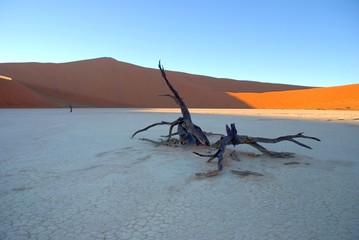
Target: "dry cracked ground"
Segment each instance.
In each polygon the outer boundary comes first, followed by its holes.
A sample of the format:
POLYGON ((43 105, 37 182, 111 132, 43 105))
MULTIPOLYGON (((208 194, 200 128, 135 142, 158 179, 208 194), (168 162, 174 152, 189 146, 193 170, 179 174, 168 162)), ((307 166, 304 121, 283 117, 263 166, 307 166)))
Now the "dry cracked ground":
MULTIPOLYGON (((235 122, 238 127, 262 135, 275 130, 275 134, 296 132, 301 129, 322 139, 322 143, 308 142, 314 150, 299 149, 289 143, 271 147, 275 149, 299 152, 294 159, 286 160, 252 156, 255 150, 241 146, 235 148, 241 161, 225 160, 224 171, 221 175, 211 178, 197 178, 194 173, 214 169, 216 164, 207 164, 204 159, 192 154, 192 149, 157 147, 130 137, 134 131, 152 122, 175 119, 177 114, 129 113, 123 110, 76 110, 72 114, 59 110, 1 110, 0 127, 0 239, 220 239, 359 239, 359 194, 358 187, 359 153, 356 144, 348 142, 359 136, 359 125, 330 123, 289 121, 230 116, 194 116, 198 123, 220 133, 225 123, 235 122), (232 174, 230 170, 238 169, 259 172, 265 176, 242 177, 232 174)), ((154 139, 167 131, 161 128, 145 133, 154 139)))

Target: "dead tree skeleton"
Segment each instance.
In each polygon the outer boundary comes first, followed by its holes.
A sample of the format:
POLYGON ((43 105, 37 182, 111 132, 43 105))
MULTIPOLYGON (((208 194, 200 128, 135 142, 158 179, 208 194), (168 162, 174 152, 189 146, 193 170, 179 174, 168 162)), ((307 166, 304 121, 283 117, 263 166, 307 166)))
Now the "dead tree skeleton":
MULTIPOLYGON (((173 95, 161 95, 164 96, 168 96, 175 100, 179 106, 181 110, 182 116, 173 122, 169 122, 161 121, 163 122, 153 124, 143 129, 136 131, 132 136, 132 138, 137 134, 155 126, 162 125, 170 125, 169 133, 168 137, 167 142, 170 143, 172 139, 171 137, 175 135, 179 135, 180 139, 179 138, 179 143, 186 145, 202 145, 209 146, 210 144, 205 134, 199 126, 195 125, 192 121, 191 115, 185 103, 176 90, 172 85, 167 78, 163 67, 159 61, 159 68, 161 72, 162 76, 173 95), (172 131, 177 124, 177 132, 173 134, 172 131)), ((145 138, 141 140, 146 140, 145 138)))
MULTIPOLYGON (((222 163, 223 159, 223 155, 225 151, 227 145, 232 145, 247 144, 257 149, 264 155, 274 158, 289 158, 294 157, 294 153, 284 152, 279 152, 271 151, 262 146, 257 142, 264 143, 277 143, 283 141, 289 141, 306 148, 311 149, 311 147, 300 142, 294 139, 297 138, 305 138, 320 141, 320 139, 313 137, 303 135, 303 133, 299 133, 295 135, 289 135, 276 138, 272 139, 271 138, 253 137, 248 136, 244 135, 237 135, 237 131, 234 122, 230 126, 226 125, 227 135, 223 137, 214 144, 212 145, 219 149, 216 153, 208 155, 195 152, 194 153, 200 156, 205 157, 210 157, 207 162, 211 162, 214 158, 218 158, 218 170, 213 171, 205 173, 197 173, 196 176, 214 176, 218 174, 223 168, 222 163)), ((242 171, 231 171, 234 173, 241 175, 242 171)), ((252 175, 257 175, 257 173, 253 173, 252 175)), ((246 173, 251 174, 250 171, 246 173)))
MULTIPOLYGON (((311 149, 311 147, 300 142, 294 139, 302 138, 320 141, 320 139, 313 137, 303 135, 303 133, 299 133, 294 135, 288 135, 275 138, 252 137, 244 135, 238 135, 234 122, 230 126, 226 125, 226 129, 227 135, 222 135, 221 139, 211 145, 206 135, 215 135, 213 134, 203 132, 201 128, 193 123, 192 120, 191 115, 185 103, 177 91, 170 82, 167 77, 164 68, 159 61, 159 67, 162 76, 173 95, 168 94, 159 96, 166 96, 172 98, 177 103, 181 110, 182 115, 183 116, 172 122, 161 121, 148 126, 135 132, 132 137, 153 127, 161 125, 170 125, 169 129, 169 133, 166 140, 156 141, 150 139, 142 138, 140 140, 148 141, 160 145, 174 146, 175 145, 182 145, 191 146, 200 145, 213 147, 218 150, 213 154, 203 154, 195 152, 194 153, 202 157, 210 157, 207 162, 209 162, 216 158, 218 159, 217 170, 212 171, 205 173, 197 173, 196 176, 202 176, 209 177, 218 175, 223 169, 222 160, 227 145, 232 145, 247 144, 257 149, 264 155, 275 158, 289 158, 294 156, 294 153, 270 151, 258 143, 277 143, 283 141, 289 141, 306 148, 311 149), (173 129, 177 125, 177 133, 172 133, 173 129), (172 137, 179 134, 179 139, 174 138, 172 137)), ((233 173, 244 176, 251 175, 260 175, 262 174, 246 171, 232 171, 233 173)))

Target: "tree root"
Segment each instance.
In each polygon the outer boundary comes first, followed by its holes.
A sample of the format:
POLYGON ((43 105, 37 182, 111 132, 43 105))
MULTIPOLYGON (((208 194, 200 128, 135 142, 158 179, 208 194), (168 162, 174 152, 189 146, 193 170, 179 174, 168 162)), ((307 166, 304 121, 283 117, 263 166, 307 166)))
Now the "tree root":
POLYGON ((318 141, 320 141, 320 139, 313 137, 303 135, 303 131, 302 133, 300 133, 293 135, 282 136, 277 138, 272 139, 268 138, 256 137, 251 137, 243 135, 238 135, 235 140, 234 143, 228 143, 231 144, 235 144, 235 145, 239 144, 243 144, 258 143, 258 142, 265 143, 277 143, 283 141, 289 141, 294 143, 300 146, 310 149, 312 149, 311 147, 300 142, 296 140, 293 139, 297 138, 301 138, 310 139, 318 141))
MULTIPOLYGON (((151 142, 157 146, 178 146, 183 145, 196 146, 200 145, 209 146, 218 150, 213 154, 203 154, 195 152, 194 153, 202 157, 209 157, 208 162, 209 162, 216 158, 218 159, 217 166, 217 170, 204 173, 196 173, 197 176, 204 177, 211 177, 219 175, 223 168, 222 163, 225 150, 227 145, 247 144, 256 149, 264 155, 275 158, 289 158, 294 157, 294 153, 284 152, 277 152, 269 150, 258 143, 276 143, 284 141, 289 141, 307 149, 311 149, 311 147, 295 139, 301 138, 319 141, 321 140, 314 137, 306 136, 301 133, 274 138, 252 137, 244 135, 237 135, 237 131, 234 122, 230 126, 226 125, 226 129, 227 135, 211 133, 202 131, 200 127, 196 125, 192 122, 191 115, 187 106, 177 91, 168 80, 164 69, 160 61, 158 65, 161 72, 162 77, 172 94, 159 95, 168 97, 175 101, 181 110, 182 115, 183 116, 172 122, 162 121, 148 126, 135 132, 132 137, 153 127, 161 125, 169 125, 168 135, 164 136, 166 140, 155 141, 145 138, 141 138, 140 140, 151 142), (222 138, 210 146, 207 136, 217 135, 222 138), (173 134, 173 128, 177 125, 177 131, 173 134), (179 139, 173 138, 174 135, 179 135, 179 139)), ((262 176, 262 174, 248 171, 232 171, 232 173, 242 176, 246 176, 250 175, 257 176, 262 176)), ((234 160, 240 161, 240 160, 233 151, 230 155, 234 160)))
POLYGON ((235 170, 231 170, 232 173, 243 177, 248 176, 264 176, 263 174, 255 172, 249 171, 243 171, 235 170))
POLYGON ((211 157, 206 161, 209 162, 216 158, 218 159, 218 171, 221 171, 223 168, 222 164, 224 151, 225 153, 226 146, 231 144, 235 146, 239 144, 247 144, 255 148, 265 155, 274 158, 290 158, 294 157, 295 153, 283 152, 279 152, 271 151, 262 146, 257 142, 266 143, 277 143, 283 141, 289 141, 306 148, 311 149, 311 147, 293 139, 298 138, 302 138, 320 141, 320 139, 313 137, 303 135, 303 133, 299 133, 295 135, 282 136, 274 139, 257 137, 251 137, 244 135, 237 135, 237 131, 234 123, 230 124, 230 128, 227 124, 226 127, 227 135, 215 143, 214 146, 217 146, 218 148, 217 152, 213 154, 202 154, 195 152, 193 153, 202 157, 211 157))
POLYGON ((168 136, 168 140, 173 136, 172 131, 174 126, 178 125, 177 133, 180 137, 180 143, 188 145, 205 145, 209 146, 210 144, 205 134, 200 127, 196 125, 192 122, 191 115, 185 103, 177 91, 170 82, 167 77, 164 69, 160 62, 159 62, 158 66, 161 72, 162 77, 173 95, 170 94, 160 95, 163 96, 169 97, 175 101, 181 109, 182 117, 173 122, 167 122, 163 121, 158 123, 155 123, 147 127, 137 131, 132 135, 132 138, 137 134, 145 131, 155 126, 162 125, 170 125, 169 133, 168 136))
POLYGON ((204 173, 200 172, 195 174, 196 176, 201 177, 213 177, 219 175, 219 171, 215 170, 213 171, 206 172, 204 173))
POLYGON ((178 139, 172 138, 164 140, 157 141, 145 138, 140 138, 139 140, 145 141, 155 144, 156 148, 158 146, 168 146, 175 147, 181 145, 180 141, 178 139))
MULTIPOLYGON (((256 172, 249 171, 231 170, 232 173, 236 175, 238 175, 242 177, 251 176, 264 176, 263 174, 256 172)), ((196 176, 201 177, 211 177, 218 176, 220 173, 220 171, 214 170, 215 171, 204 172, 200 172, 195 174, 196 176)))

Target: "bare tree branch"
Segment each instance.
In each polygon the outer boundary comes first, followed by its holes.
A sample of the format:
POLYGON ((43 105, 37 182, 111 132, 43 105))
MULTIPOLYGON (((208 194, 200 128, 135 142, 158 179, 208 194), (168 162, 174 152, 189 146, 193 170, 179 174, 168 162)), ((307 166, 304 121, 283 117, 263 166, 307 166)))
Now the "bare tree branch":
MULTIPOLYGON (((231 144, 235 146, 239 144, 247 144, 255 148, 261 152, 265 155, 276 158, 289 158, 294 156, 294 153, 284 152, 279 152, 271 151, 262 146, 257 142, 266 143, 277 143, 283 141, 289 141, 306 148, 310 149, 312 148, 298 141, 294 140, 294 138, 302 138, 320 141, 320 139, 313 137, 303 135, 303 133, 299 133, 295 135, 290 135, 278 137, 273 139, 269 138, 255 137, 251 137, 244 135, 236 135, 237 131, 234 123, 232 123, 230 127, 227 124, 226 127, 227 135, 219 140, 214 144, 218 149, 216 153, 212 154, 202 154, 195 152, 194 153, 202 157, 210 157, 207 162, 209 162, 216 158, 218 159, 218 170, 216 171, 221 171, 223 168, 222 164, 224 151, 225 153, 226 146, 231 144)), ((205 176, 207 174, 200 174, 201 176, 205 176)))
POLYGON ((136 135, 141 132, 143 132, 153 127, 161 125, 171 125, 171 127, 176 125, 179 124, 180 120, 178 118, 176 121, 172 122, 160 121, 162 122, 152 124, 144 128, 137 131, 133 134, 131 138, 132 138, 136 135))
POLYGON ((139 130, 132 135, 132 138, 138 133, 145 131, 155 126, 162 125, 171 125, 169 131, 169 137, 172 136, 172 131, 174 126, 178 125, 178 129, 177 131, 180 137, 180 142, 184 143, 187 145, 210 145, 209 141, 205 134, 199 126, 195 125, 192 121, 190 113, 185 103, 177 91, 170 82, 167 77, 164 69, 160 61, 158 65, 161 72, 162 77, 173 94, 173 95, 168 94, 162 96, 167 96, 175 100, 179 106, 182 114, 182 118, 180 118, 174 122, 170 123, 162 121, 163 122, 153 124, 143 129, 139 130))
MULTIPOLYGON (((160 61, 158 65, 161 72, 162 77, 173 95, 169 94, 159 95, 169 97, 177 103, 181 110, 182 115, 183 116, 172 122, 162 121, 148 126, 135 132, 132 137, 153 127, 161 125, 169 125, 168 135, 164 136, 168 139, 157 141, 145 138, 141 138, 140 140, 151 142, 157 146, 163 145, 166 146, 193 145, 201 145, 210 146, 209 139, 205 136, 218 135, 221 137, 218 141, 211 145, 212 148, 216 148, 218 150, 213 154, 203 154, 196 152, 192 152, 195 154, 202 157, 209 157, 208 162, 209 162, 216 158, 218 159, 217 166, 217 170, 201 173, 196 173, 197 176, 204 177, 210 177, 217 176, 223 169, 223 161, 224 155, 227 145, 232 145, 247 144, 256 149, 264 155, 277 158, 289 158, 294 156, 294 153, 284 152, 276 152, 267 149, 259 143, 268 143, 272 144, 284 141, 288 141, 308 149, 311 149, 311 147, 297 140, 300 139, 308 139, 317 141, 321 141, 318 138, 304 135, 302 132, 294 135, 288 135, 275 138, 252 137, 245 135, 238 135, 234 122, 230 126, 226 125, 226 135, 220 134, 216 134, 209 132, 205 132, 198 126, 193 123, 189 110, 184 101, 167 77, 164 69, 160 61), (173 134, 173 128, 177 125, 177 131, 173 134), (179 134, 179 139, 172 137, 179 134)), ((249 171, 238 171, 232 170, 232 173, 242 176, 261 176, 263 174, 249 171)), ((230 155, 233 159, 240 161, 240 160, 233 151, 230 155)))

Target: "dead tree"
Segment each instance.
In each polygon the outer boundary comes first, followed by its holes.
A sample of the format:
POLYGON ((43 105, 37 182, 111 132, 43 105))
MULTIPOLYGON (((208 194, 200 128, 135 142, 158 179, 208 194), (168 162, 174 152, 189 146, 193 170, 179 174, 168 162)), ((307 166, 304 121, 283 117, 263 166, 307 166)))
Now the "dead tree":
MULTIPOLYGON (((175 100, 181 110, 182 115, 183 116, 172 122, 163 122, 155 123, 142 129, 135 132, 132 136, 132 138, 137 134, 141 132, 145 131, 155 126, 162 125, 170 125, 170 127, 167 142, 168 144, 172 143, 172 136, 177 135, 180 137, 179 142, 183 145, 204 145, 208 146, 210 145, 209 141, 204 133, 199 126, 195 125, 192 121, 191 115, 185 103, 176 90, 167 78, 163 67, 159 61, 159 68, 161 72, 162 76, 173 95, 168 94, 163 96, 168 96, 175 100), (172 131, 175 126, 177 126, 177 132, 172 134, 172 131)), ((162 143, 166 145, 166 141, 162 143)), ((141 140, 147 140, 146 138, 141 140)))
MULTIPOLYGON (((173 99, 181 109, 182 116, 172 122, 161 121, 148 126, 135 132, 132 137, 153 127, 161 125, 169 125, 169 132, 167 136, 167 139, 159 141, 143 138, 140 140, 148 141, 158 145, 176 146, 179 145, 201 145, 208 146, 218 150, 213 154, 203 154, 195 152, 194 153, 202 157, 210 157, 207 162, 209 162, 216 158, 218 159, 217 166, 217 170, 211 171, 204 173, 197 173, 196 176, 202 176, 209 177, 218 175, 223 169, 223 161, 224 155, 227 145, 232 145, 247 144, 255 148, 264 155, 277 158, 289 158, 294 156, 294 153, 270 151, 258 143, 277 143, 283 141, 289 141, 306 148, 310 149, 312 148, 296 140, 298 138, 302 138, 321 141, 317 138, 303 135, 303 133, 299 133, 295 135, 282 136, 275 139, 259 137, 252 137, 244 135, 238 135, 234 122, 230 126, 226 125, 226 129, 227 135, 222 135, 221 139, 212 145, 211 146, 205 134, 199 126, 195 125, 192 121, 191 115, 185 103, 177 91, 172 85, 168 79, 161 63, 159 62, 159 67, 162 77, 173 95, 167 94, 159 96, 166 96, 173 99), (177 125, 177 132, 173 133, 173 128, 177 125), (179 134, 179 139, 174 138, 172 137, 179 134)), ((247 171, 231 171, 234 173, 243 176, 253 175, 256 176, 260 176, 263 174, 247 171)), ((218 134, 213 134, 209 133, 209 135, 216 135, 218 134)))
MULTIPOLYGON (((201 154, 194 151, 194 154, 204 157, 210 157, 207 162, 210 162, 217 157, 218 161, 217 165, 219 169, 205 173, 197 173, 196 176, 204 176, 208 177, 217 175, 223 168, 222 162, 224 153, 227 145, 232 145, 247 144, 257 149, 264 155, 275 158, 289 158, 294 157, 294 153, 284 152, 279 152, 271 151, 262 146, 257 142, 264 143, 277 143, 283 141, 289 141, 306 148, 311 149, 311 147, 300 142, 294 139, 297 138, 303 138, 315 140, 320 142, 320 139, 313 137, 303 135, 303 133, 299 133, 295 135, 290 135, 278 137, 273 139, 269 138, 256 137, 252 137, 244 135, 237 135, 237 131, 234 122, 230 126, 226 125, 226 129, 227 135, 223 137, 214 144, 212 145, 218 149, 216 153, 212 154, 201 154)), ((240 171, 231 171, 234 173, 241 175, 244 173, 240 171)), ((252 175, 258 175, 258 173, 252 173, 252 175)), ((248 170, 245 174, 249 174, 248 170)))

